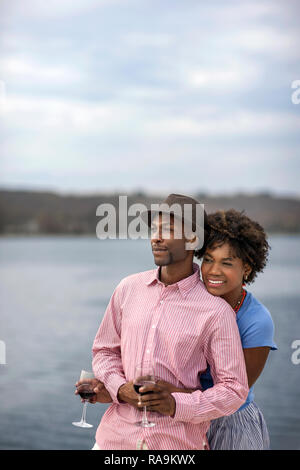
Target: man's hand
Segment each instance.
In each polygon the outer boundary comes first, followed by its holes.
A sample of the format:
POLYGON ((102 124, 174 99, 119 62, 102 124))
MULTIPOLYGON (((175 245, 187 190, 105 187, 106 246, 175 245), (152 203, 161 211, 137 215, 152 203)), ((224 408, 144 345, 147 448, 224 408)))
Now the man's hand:
POLYGON ((169 390, 164 386, 157 384, 149 384, 142 386, 139 391, 144 394, 139 396, 139 400, 138 405, 140 409, 146 405, 148 411, 158 412, 163 415, 172 417, 175 415, 176 407, 176 403, 174 398, 169 390))
POLYGON ((125 402, 131 405, 137 409, 139 409, 138 404, 139 396, 135 391, 133 387, 133 381, 124 384, 120 386, 117 397, 120 402, 125 402))
MULTIPOLYGON (((91 379, 84 379, 77 382, 76 382, 75 386, 77 387, 81 385, 82 384, 86 384, 86 383, 90 384, 93 388, 93 391, 97 394, 89 400, 88 399, 89 403, 95 404, 97 402, 104 403, 108 403, 112 402, 112 399, 109 393, 106 389, 103 383, 95 378, 91 379)), ((78 392, 76 389, 75 393, 77 396, 78 392)), ((81 401, 85 401, 83 400, 81 399, 81 401)))
POLYGON ((149 384, 143 386, 140 390, 156 392, 142 396, 136 393, 133 387, 133 381, 125 383, 119 388, 118 395, 118 400, 121 402, 126 402, 137 409, 141 410, 141 407, 146 406, 149 411, 155 411, 165 415, 173 416, 175 413, 175 409, 176 405, 175 400, 171 394, 176 392, 185 393, 191 393, 197 389, 189 389, 179 388, 163 380, 159 380, 155 385, 149 384), (145 401, 151 400, 151 404, 144 404, 145 401), (151 388, 155 386, 155 390, 151 388), (155 397, 155 404, 154 400, 155 397))

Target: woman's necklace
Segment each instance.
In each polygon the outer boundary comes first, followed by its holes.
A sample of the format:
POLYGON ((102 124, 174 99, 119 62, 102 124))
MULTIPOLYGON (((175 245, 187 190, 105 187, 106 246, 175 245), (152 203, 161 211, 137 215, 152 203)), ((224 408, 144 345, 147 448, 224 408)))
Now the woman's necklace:
POLYGON ((237 313, 241 307, 244 301, 246 294, 246 290, 244 289, 242 289, 242 295, 240 299, 237 303, 234 308, 234 311, 237 313))

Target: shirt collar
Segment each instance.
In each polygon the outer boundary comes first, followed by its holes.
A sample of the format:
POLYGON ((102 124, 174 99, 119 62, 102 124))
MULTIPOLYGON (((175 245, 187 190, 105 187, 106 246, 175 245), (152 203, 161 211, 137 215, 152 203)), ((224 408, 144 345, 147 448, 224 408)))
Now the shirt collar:
MULTIPOLYGON (((172 284, 172 286, 177 286, 177 287, 180 291, 180 292, 184 298, 190 290, 200 281, 200 269, 198 264, 197 263, 193 263, 193 274, 181 280, 176 283, 172 284)), ((146 285, 150 285, 155 283, 164 284, 160 281, 159 277, 160 273, 160 267, 159 267, 155 270, 151 271, 149 277, 146 282, 146 285)))

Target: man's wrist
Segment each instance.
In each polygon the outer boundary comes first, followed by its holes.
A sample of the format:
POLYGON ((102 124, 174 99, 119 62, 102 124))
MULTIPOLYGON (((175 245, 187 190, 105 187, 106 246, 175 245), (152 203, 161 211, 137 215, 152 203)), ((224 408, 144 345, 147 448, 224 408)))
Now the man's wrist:
POLYGON ((121 385, 118 390, 117 394, 117 398, 120 403, 124 403, 125 402, 124 398, 124 394, 122 392, 122 388, 124 391, 124 386, 127 384, 125 383, 121 385))

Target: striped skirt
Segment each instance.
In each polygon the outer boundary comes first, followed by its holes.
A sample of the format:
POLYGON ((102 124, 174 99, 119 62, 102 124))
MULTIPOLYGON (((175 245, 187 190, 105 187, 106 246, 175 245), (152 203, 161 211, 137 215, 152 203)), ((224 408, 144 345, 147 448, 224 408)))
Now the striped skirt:
POLYGON ((234 413, 232 415, 226 416, 213 420, 207 433, 210 450, 268 450, 270 447, 270 442, 267 427, 263 416, 257 405, 253 401, 250 404, 241 410, 234 413))

